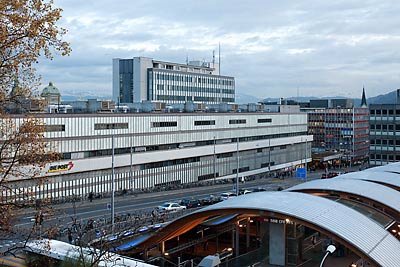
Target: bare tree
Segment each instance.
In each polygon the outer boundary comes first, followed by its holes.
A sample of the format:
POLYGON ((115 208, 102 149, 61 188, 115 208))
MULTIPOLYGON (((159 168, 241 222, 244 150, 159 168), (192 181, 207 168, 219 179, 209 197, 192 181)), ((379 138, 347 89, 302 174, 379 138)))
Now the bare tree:
MULTIPOLYGON (((34 202, 34 196, 32 192, 20 190, 20 188, 10 186, 11 182, 30 179, 38 187, 47 180, 37 178, 43 166, 47 163, 57 159, 57 154, 44 137, 45 126, 42 120, 30 115, 17 119, 8 113, 7 107, 9 103, 17 103, 24 100, 31 100, 39 83, 39 78, 33 66, 38 63, 39 56, 52 60, 54 54, 67 55, 71 52, 69 44, 61 39, 67 31, 56 24, 61 17, 61 9, 54 7, 53 0, 0 0, 0 7, 0 239, 9 239, 18 236, 27 240, 32 237, 36 237, 36 233, 42 231, 42 224, 44 217, 52 213, 44 198, 38 205, 33 226, 26 233, 16 232, 13 226, 15 216, 21 210, 34 202)), ((47 234, 52 231, 46 230, 47 234)))

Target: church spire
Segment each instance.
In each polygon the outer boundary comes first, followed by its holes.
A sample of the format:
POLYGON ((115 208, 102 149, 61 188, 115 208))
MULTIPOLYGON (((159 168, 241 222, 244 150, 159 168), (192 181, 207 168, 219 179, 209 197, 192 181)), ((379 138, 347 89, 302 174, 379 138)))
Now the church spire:
POLYGON ((365 107, 367 107, 367 103, 365 95, 365 90, 363 86, 362 98, 361 101, 361 107, 367 108, 365 107))

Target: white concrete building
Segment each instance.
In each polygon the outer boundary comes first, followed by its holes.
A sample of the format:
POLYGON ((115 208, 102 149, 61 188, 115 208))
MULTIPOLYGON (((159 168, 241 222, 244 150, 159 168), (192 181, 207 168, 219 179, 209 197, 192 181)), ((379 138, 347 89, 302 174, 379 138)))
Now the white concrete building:
MULTIPOLYGON (((240 177, 281 169, 293 168, 297 165, 312 160, 310 155, 312 136, 307 135, 307 114, 298 112, 289 113, 277 112, 273 113, 261 112, 240 113, 236 112, 220 113, 192 112, 194 113, 141 113, 73 114, 39 114, 35 117, 42 119, 46 126, 45 136, 57 147, 58 152, 62 154, 63 160, 47 165, 41 175, 48 178, 45 184, 37 186, 33 180, 19 181, 16 186, 33 192, 39 197, 60 197, 74 195, 85 195, 91 192, 103 193, 111 191, 112 165, 112 144, 114 139, 115 190, 125 190, 149 188, 159 185, 178 184, 207 180, 236 177, 237 167, 237 150, 239 159, 239 173, 240 177)), ((15 120, 22 120, 24 115, 14 115, 15 120)), ((3 195, 10 196, 11 192, 2 191, 3 195)))
POLYGON ((145 101, 172 103, 182 103, 190 101, 200 103, 231 103, 235 102, 235 81, 233 77, 225 76, 221 76, 219 72, 219 68, 217 63, 193 61, 187 64, 183 64, 159 61, 144 57, 136 57, 129 59, 113 59, 113 100, 117 103, 129 103, 145 101))

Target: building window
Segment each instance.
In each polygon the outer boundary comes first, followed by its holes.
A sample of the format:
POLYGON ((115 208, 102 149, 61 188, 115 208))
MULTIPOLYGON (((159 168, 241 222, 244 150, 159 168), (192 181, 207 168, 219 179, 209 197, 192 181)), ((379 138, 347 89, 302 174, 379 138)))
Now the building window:
POLYGON ((65 125, 45 125, 44 127, 44 131, 47 132, 54 132, 65 131, 65 125))
POLYGON ((246 124, 246 120, 244 119, 240 119, 242 120, 229 120, 229 124, 246 124))
POLYGON ((263 119, 258 119, 258 123, 271 123, 272 121, 272 119, 270 118, 265 118, 263 119))
POLYGON ((226 153, 218 154, 217 157, 218 159, 223 158, 228 158, 233 156, 233 153, 231 152, 226 153))
POLYGON ((215 125, 215 120, 204 120, 202 121, 194 121, 194 125, 196 126, 203 125, 215 125))
POLYGON ((152 127, 175 127, 177 126, 177 122, 176 121, 172 121, 168 122, 168 121, 166 122, 152 122, 152 127))
POLYGON ((98 123, 100 124, 95 124, 94 128, 96 129, 94 130, 98 130, 115 129, 128 129, 128 123, 98 123))

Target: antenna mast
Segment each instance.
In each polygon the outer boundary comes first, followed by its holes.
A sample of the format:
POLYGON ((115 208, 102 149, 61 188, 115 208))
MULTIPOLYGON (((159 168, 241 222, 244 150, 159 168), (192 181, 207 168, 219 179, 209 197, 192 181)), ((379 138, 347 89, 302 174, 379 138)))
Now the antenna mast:
POLYGON ((219 71, 219 75, 221 75, 221 55, 220 42, 219 43, 219 49, 218 47, 219 51, 219 57, 218 55, 219 62, 219 66, 218 69, 219 67, 218 73, 219 71))

